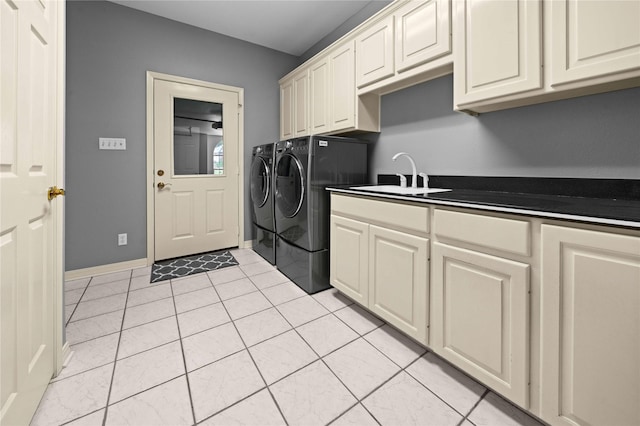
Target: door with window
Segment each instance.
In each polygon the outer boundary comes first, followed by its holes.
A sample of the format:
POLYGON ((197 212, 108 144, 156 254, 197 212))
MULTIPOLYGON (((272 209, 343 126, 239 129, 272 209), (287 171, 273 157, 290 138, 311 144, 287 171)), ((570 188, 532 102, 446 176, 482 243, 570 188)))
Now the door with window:
POLYGON ((240 101, 238 89, 213 88, 180 82, 155 79, 153 108, 154 156, 154 185, 155 261, 231 247, 238 246, 239 180, 239 121, 238 117, 240 101))

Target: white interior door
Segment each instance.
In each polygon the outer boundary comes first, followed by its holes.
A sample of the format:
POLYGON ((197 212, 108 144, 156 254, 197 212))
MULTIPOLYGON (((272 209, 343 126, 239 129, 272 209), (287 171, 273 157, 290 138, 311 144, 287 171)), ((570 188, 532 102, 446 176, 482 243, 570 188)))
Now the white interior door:
POLYGON ((207 87, 179 82, 156 79, 154 83, 154 118, 153 122, 154 142, 154 213, 155 261, 230 247, 238 246, 239 238, 238 218, 239 210, 239 94, 237 90, 207 87))
POLYGON ((55 369, 54 362, 58 353, 54 338, 62 323, 55 305, 61 285, 61 242, 56 226, 61 210, 61 200, 47 200, 48 188, 57 183, 56 155, 60 153, 62 120, 57 79, 65 77, 58 74, 59 38, 65 29, 59 26, 59 14, 64 13, 64 3, 56 1, 18 1, 2 0, 0 6, 0 37, 2 69, 0 79, 2 129, 0 147, 0 282, 0 425, 28 424, 55 369))

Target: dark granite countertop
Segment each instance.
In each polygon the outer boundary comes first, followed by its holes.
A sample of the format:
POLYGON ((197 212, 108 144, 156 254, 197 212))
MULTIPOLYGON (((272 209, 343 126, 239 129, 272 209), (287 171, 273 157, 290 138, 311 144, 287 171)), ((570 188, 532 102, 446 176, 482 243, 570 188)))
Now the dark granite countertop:
MULTIPOLYGON (((465 178, 433 177, 430 181, 430 188, 452 188, 452 191, 420 195, 400 195, 354 189, 354 185, 330 186, 328 191, 347 193, 358 195, 471 208, 577 221, 635 228, 640 228, 640 197, 638 193, 640 181, 630 180, 523 178, 480 178, 474 177, 469 181, 465 178), (521 188, 532 192, 515 192, 521 188), (552 194, 547 192, 555 192, 563 195, 552 194), (605 198, 608 194, 612 198, 605 198)), ((394 184, 395 182, 384 177, 378 177, 379 184, 394 184)))

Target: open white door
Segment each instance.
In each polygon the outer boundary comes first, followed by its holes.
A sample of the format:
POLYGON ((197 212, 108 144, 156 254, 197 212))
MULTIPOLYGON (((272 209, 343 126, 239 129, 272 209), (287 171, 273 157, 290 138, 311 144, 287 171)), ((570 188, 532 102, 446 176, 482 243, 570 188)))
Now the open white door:
POLYGON ((154 183, 155 261, 236 246, 239 242, 239 128, 240 89, 221 86, 214 87, 160 79, 154 79, 153 90, 154 183))
POLYGON ((60 199, 48 199, 49 188, 61 183, 56 159, 62 152, 62 88, 60 67, 63 33, 64 2, 52 0, 24 1, 0 0, 0 23, 1 66, 0 81, 2 131, 0 143, 0 280, 0 424, 11 425, 28 424, 56 368, 61 342, 62 319, 60 315, 62 268, 60 225, 62 208, 60 199))

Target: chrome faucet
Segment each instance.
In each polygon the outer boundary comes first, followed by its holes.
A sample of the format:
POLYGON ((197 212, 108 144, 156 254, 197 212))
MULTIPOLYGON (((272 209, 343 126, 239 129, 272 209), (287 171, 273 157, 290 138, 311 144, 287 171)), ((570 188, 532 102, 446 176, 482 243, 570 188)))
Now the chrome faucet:
POLYGON ((411 156, 408 153, 404 152, 399 152, 392 157, 393 161, 395 161, 401 156, 406 156, 409 161, 410 161, 412 168, 412 178, 411 187, 413 188, 417 188, 417 171, 415 163, 411 156))

